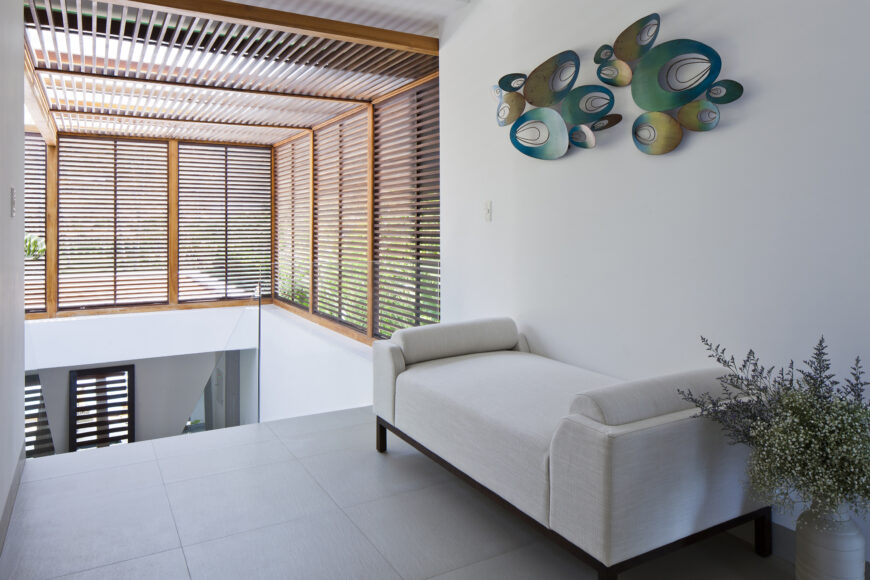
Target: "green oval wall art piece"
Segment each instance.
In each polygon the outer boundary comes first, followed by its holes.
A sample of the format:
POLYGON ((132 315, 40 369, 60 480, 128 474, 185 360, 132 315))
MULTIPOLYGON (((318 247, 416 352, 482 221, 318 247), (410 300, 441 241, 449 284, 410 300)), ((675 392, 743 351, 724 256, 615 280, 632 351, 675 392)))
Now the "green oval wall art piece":
POLYGON ((524 111, 526 103, 522 95, 516 92, 501 92, 499 99, 499 104, 497 110, 497 122, 499 126, 506 126, 510 125, 516 121, 524 111))
POLYGON ((518 73, 513 73, 504 76, 499 80, 498 85, 504 92, 514 92, 520 90, 526 82, 527 75, 518 73))
POLYGON ((633 73, 631 68, 626 62, 617 59, 603 63, 597 68, 597 75, 600 81, 612 86, 621 87, 629 85, 632 81, 633 73))
POLYGON ((614 57, 614 50, 611 45, 605 44, 598 48, 593 58, 594 64, 600 64, 612 60, 614 57))
POLYGON ((564 156, 567 151, 569 141, 567 128, 560 114, 549 108, 538 108, 527 111, 513 124, 510 133, 510 140, 516 149, 529 156, 540 159, 551 160, 564 156))
POLYGON ((575 51, 564 51, 550 58, 533 70, 526 80, 524 88, 525 99, 529 104, 539 107, 548 107, 561 102, 572 88, 578 76, 580 68, 580 59, 575 51))
POLYGON ((721 59, 716 51, 704 44, 693 40, 681 39, 666 42, 653 48, 641 60, 635 70, 631 86, 633 99, 638 106, 647 111, 663 111, 677 108, 693 100, 707 90, 717 78, 721 69, 721 59))
POLYGON ((631 61, 639 59, 650 50, 656 40, 660 26, 660 16, 656 12, 637 21, 623 31, 617 38, 613 45, 613 51, 616 58, 625 61, 631 61))
POLYGON ((652 155, 659 155, 667 153, 675 149, 680 143, 682 139, 682 130, 679 123, 666 113, 658 112, 647 112, 638 117, 632 128, 632 134, 636 147, 643 152, 652 155))
POLYGON ((605 87, 597 85, 585 85, 572 89, 563 101, 561 107, 562 115, 568 125, 588 124, 598 120, 610 112, 614 105, 614 94, 605 87))
POLYGON ((707 99, 711 102, 717 104, 728 104, 740 98, 744 91, 743 86, 738 82, 731 80, 724 80, 716 82, 711 85, 707 92, 707 99))
POLYGON ((704 99, 696 101, 693 101, 680 108, 677 114, 677 120, 684 128, 694 131, 708 131, 713 129, 719 124, 719 110, 716 104, 704 99))

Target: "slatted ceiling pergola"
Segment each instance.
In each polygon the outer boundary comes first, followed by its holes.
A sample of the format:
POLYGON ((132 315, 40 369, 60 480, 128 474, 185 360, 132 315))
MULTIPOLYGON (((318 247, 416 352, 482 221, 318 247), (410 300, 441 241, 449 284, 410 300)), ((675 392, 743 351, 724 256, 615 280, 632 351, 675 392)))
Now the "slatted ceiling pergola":
POLYGON ((27 50, 59 131, 171 138, 200 138, 225 141, 272 144, 298 134, 300 128, 312 128, 438 71, 438 56, 304 34, 217 17, 119 0, 114 4, 84 0, 36 0, 24 4, 27 50), (191 125, 211 122, 211 129, 191 125))
POLYGON ((105 115, 82 113, 62 113, 54 114, 59 131, 63 133, 73 133, 87 135, 127 136, 147 138, 189 140, 194 141, 220 141, 246 143, 257 143, 270 144, 293 136, 305 131, 271 127, 228 125, 130 117, 121 119, 105 115))

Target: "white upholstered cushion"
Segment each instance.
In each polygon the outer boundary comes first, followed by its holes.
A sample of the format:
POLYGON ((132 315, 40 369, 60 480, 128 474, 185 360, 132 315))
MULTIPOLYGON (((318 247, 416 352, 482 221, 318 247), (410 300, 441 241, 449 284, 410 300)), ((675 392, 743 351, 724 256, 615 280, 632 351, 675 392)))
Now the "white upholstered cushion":
POLYGON ((475 353, 514 349, 519 344, 519 335, 515 322, 509 318, 492 318, 456 323, 443 323, 398 330, 392 336, 391 341, 399 345, 402 350, 405 361, 408 365, 431 360, 475 353))
POLYGON ((410 366, 398 376, 396 386, 395 425, 428 448, 532 517, 546 525, 549 511, 549 452, 552 436, 561 418, 567 416, 569 406, 575 395, 588 389, 621 382, 615 379, 535 355, 516 351, 499 351, 429 361, 410 366))
POLYGON ((686 401, 677 393, 677 389, 690 390, 696 395, 707 393, 721 395, 721 385, 718 379, 727 373, 723 368, 695 370, 628 382, 606 388, 590 390, 576 396, 573 401, 570 408, 571 413, 581 414, 606 425, 616 426, 694 408, 692 404, 686 401))

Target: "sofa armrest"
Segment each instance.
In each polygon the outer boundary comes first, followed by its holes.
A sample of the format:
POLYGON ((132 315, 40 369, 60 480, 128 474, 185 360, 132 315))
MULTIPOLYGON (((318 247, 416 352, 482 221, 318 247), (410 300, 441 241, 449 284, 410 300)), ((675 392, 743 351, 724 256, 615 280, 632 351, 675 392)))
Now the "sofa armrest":
POLYGON ((728 445, 719 426, 711 421, 697 417, 695 408, 618 426, 609 426, 579 414, 564 417, 554 434, 550 451, 550 527, 608 566, 615 564, 747 513, 762 506, 750 498, 744 482, 748 448, 728 445))
POLYGON ((373 350, 373 406, 375 414, 395 425, 395 400, 396 378, 406 367, 405 360, 401 348, 396 344, 389 341, 375 341, 372 346, 373 350))

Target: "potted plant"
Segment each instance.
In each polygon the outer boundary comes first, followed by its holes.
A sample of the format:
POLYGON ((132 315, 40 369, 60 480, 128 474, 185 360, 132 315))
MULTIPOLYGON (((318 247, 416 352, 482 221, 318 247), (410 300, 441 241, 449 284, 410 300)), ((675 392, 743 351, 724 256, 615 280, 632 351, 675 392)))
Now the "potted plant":
POLYGON ((793 362, 784 368, 764 367, 751 349, 740 365, 721 347, 701 337, 710 356, 729 371, 719 379, 723 388, 723 396, 717 399, 708 394, 695 395, 689 390, 679 392, 683 397, 699 407, 700 415, 720 423, 731 444, 746 444, 750 450, 747 472, 749 486, 758 498, 784 511, 803 510, 797 521, 796 579, 801 580, 848 579, 865 580, 865 542, 860 530, 850 518, 850 512, 866 514, 870 505, 870 404, 864 399, 865 383, 860 358, 856 358, 849 377, 842 385, 832 372, 824 336, 819 340, 810 359, 804 362, 806 368, 795 370, 793 362))

